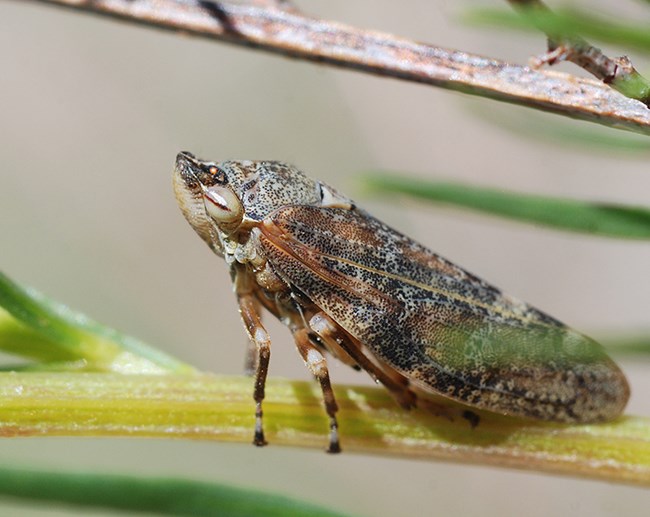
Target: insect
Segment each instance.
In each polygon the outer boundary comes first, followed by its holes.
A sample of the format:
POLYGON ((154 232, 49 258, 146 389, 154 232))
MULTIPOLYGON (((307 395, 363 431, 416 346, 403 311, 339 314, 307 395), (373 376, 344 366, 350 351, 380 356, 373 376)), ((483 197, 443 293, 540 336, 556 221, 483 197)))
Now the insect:
POLYGON ((404 409, 419 405, 436 411, 452 400, 473 424, 479 421, 472 409, 537 420, 570 423, 596 422, 616 418, 625 406, 630 392, 623 373, 597 343, 533 307, 506 294, 374 218, 328 185, 311 179, 292 166, 277 161, 205 161, 183 151, 176 158, 173 183, 178 203, 188 222, 217 255, 224 258, 230 270, 243 323, 255 348, 255 417, 254 444, 265 445, 262 404, 270 354, 270 339, 261 322, 261 306, 285 323, 291 331, 300 355, 321 386, 329 422, 329 452, 340 452, 336 414, 338 409, 330 381, 325 352, 353 367, 364 370, 384 385, 404 409))

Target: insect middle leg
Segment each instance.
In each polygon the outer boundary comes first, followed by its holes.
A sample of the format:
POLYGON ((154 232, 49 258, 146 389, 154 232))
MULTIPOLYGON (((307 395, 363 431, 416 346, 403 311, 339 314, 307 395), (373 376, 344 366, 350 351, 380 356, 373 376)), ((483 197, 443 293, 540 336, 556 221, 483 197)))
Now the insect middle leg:
POLYGON ((406 409, 410 409, 416 405, 416 396, 409 388, 407 379, 397 372, 384 369, 372 362, 364 353, 360 344, 355 340, 350 339, 330 317, 323 312, 318 312, 309 319, 309 327, 317 334, 322 341, 335 355, 343 353, 347 356, 376 380, 380 382, 389 390, 400 406, 406 409))
POLYGON ((246 352, 245 351, 244 366, 243 370, 245 376, 252 376, 255 374, 257 358, 258 353, 257 350, 257 346, 254 340, 249 338, 247 341, 246 352))
POLYGON ((238 292, 238 299, 241 316, 256 351, 255 370, 254 399, 256 403, 255 416, 255 427, 253 444, 257 446, 263 446, 267 444, 264 435, 262 402, 265 395, 265 385, 270 357, 270 338, 261 321, 257 301, 252 293, 242 293, 238 292))
POLYGON ((316 345, 311 341, 308 330, 304 328, 293 330, 293 334, 297 348, 307 367, 320 383, 323 395, 325 409, 330 419, 330 425, 329 444, 327 452, 332 453, 336 453, 341 452, 338 433, 338 423, 336 417, 338 406, 331 385, 326 359, 316 345))

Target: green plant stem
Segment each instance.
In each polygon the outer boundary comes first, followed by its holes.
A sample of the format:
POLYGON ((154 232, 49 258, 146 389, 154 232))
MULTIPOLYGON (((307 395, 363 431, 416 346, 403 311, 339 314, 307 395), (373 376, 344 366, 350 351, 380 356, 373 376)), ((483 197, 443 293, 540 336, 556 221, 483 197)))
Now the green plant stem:
MULTIPOLYGON (((629 416, 607 424, 574 426, 525 422, 484 413, 477 428, 473 428, 463 419, 450 420, 418 410, 407 412, 398 407, 385 390, 377 388, 338 386, 335 390, 340 409, 339 418, 343 449, 348 452, 467 462, 566 474, 650 486, 650 419, 629 416)), ((0 376, 0 435, 5 437, 70 435, 81 436, 138 436, 202 439, 251 443, 254 423, 253 380, 243 377, 220 377, 208 375, 128 375, 81 373, 5 373, 0 376)), ((311 383, 272 379, 267 384, 265 406, 265 430, 271 446, 284 445, 325 449, 328 425, 318 387, 311 383)))

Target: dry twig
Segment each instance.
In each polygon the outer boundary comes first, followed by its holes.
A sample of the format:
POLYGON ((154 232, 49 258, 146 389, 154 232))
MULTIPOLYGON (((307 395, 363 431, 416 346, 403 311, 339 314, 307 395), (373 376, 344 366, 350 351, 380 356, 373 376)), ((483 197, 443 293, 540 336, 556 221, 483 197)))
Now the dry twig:
POLYGON ((650 135, 650 111, 641 103, 623 96, 600 82, 551 71, 537 71, 525 66, 514 65, 497 60, 411 41, 387 34, 350 27, 338 23, 311 18, 280 8, 286 2, 274 2, 272 7, 224 2, 161 0, 37 0, 48 3, 115 17, 139 23, 248 46, 300 58, 395 78, 418 82, 513 103, 650 135))

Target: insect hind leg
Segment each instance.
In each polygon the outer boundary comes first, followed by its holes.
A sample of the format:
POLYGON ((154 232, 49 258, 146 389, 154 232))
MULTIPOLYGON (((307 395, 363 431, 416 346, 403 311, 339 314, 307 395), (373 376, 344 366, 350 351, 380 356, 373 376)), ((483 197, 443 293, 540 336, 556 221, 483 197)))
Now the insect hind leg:
POLYGON ((329 446, 326 452, 333 453, 337 453, 341 451, 338 433, 338 423, 336 417, 338 406, 332 389, 326 360, 322 353, 311 340, 307 329, 298 329, 293 332, 294 337, 297 348, 304 362, 313 375, 317 378, 320 383, 323 395, 325 409, 330 419, 329 446))

